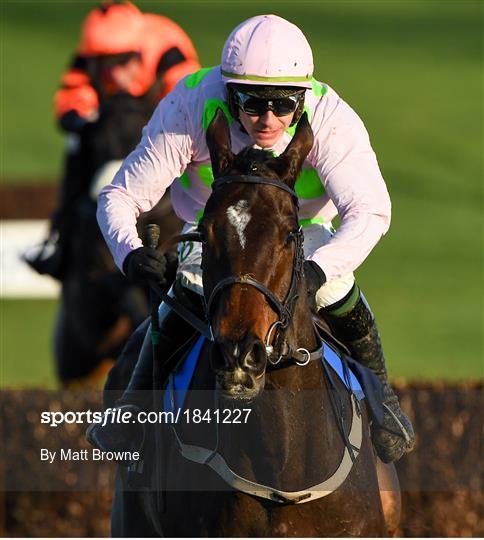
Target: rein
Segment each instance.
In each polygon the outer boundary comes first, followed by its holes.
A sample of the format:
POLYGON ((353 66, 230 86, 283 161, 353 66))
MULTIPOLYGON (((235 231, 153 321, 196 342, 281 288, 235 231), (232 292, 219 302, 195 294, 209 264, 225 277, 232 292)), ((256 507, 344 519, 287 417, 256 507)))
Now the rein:
MULTIPOLYGON (((279 318, 269 329, 265 342, 266 353, 271 364, 276 365, 284 359, 294 359, 298 365, 306 365, 309 361, 319 359, 322 354, 322 346, 311 352, 304 348, 291 348, 285 339, 285 333, 293 317, 295 306, 298 296, 297 291, 303 270, 304 256, 303 245, 304 237, 302 227, 299 228, 291 233, 291 239, 295 245, 291 279, 288 291, 282 301, 265 285, 248 274, 227 277, 218 282, 208 298, 206 310, 208 319, 210 320, 215 299, 227 287, 238 284, 252 286, 262 294, 277 314, 279 318), (271 344, 271 337, 274 332, 273 342, 271 344)), ((230 175, 216 180, 212 186, 214 191, 231 184, 242 184, 269 185, 284 191, 290 195, 297 215, 298 199, 296 192, 286 184, 276 179, 247 175, 230 175)))
MULTIPOLYGON (((270 364, 276 366, 284 361, 279 367, 283 367, 287 360, 294 360, 296 364, 303 366, 311 361, 320 359, 322 354, 322 346, 311 352, 301 347, 292 348, 285 339, 285 333, 293 316, 297 297, 297 290, 303 269, 304 255, 303 247, 304 235, 301 227, 291 233, 291 239, 295 244, 291 280, 288 292, 282 301, 265 285, 248 274, 227 277, 217 283, 206 302, 206 312, 208 324, 197 317, 178 301, 164 293, 155 285, 161 298, 179 315, 209 340, 213 342, 214 338, 210 322, 212 312, 215 300, 224 289, 230 286, 238 284, 251 286, 261 292, 278 315, 279 319, 271 325, 265 340, 266 353, 270 364), (270 339, 274 333, 273 343, 270 339)), ((217 179, 212 185, 214 191, 228 185, 239 183, 261 185, 270 185, 282 190, 291 195, 296 211, 298 207, 298 198, 296 192, 286 184, 276 179, 247 175, 232 175, 217 179)), ((165 252, 174 244, 186 241, 206 242, 201 232, 176 235, 163 243, 160 251, 165 252)))
MULTIPOLYGON (((338 427, 344 443, 343 455, 337 468, 329 478, 304 490, 292 492, 261 484, 242 477, 232 470, 218 450, 218 424, 216 430, 217 447, 210 449, 184 443, 181 439, 174 424, 171 427, 182 456, 195 463, 207 465, 235 490, 283 504, 299 504, 330 495, 342 485, 348 476, 360 451, 363 437, 363 427, 360 406, 354 392, 350 392, 352 411, 352 422, 348 433, 345 432, 343 403, 330 374, 323 355, 323 346, 316 329, 315 333, 320 344, 319 348, 311 352, 301 347, 294 349, 286 342, 285 335, 293 316, 298 295, 297 291, 303 271, 304 256, 303 245, 304 236, 301 226, 290 234, 295 245, 290 285, 285 297, 282 301, 265 285, 249 274, 233 275, 220 280, 212 290, 206 303, 206 313, 208 324, 204 323, 177 301, 165 295, 170 306, 188 322, 209 339, 214 341, 210 320, 215 303, 222 291, 233 285, 247 285, 253 287, 262 294, 279 317, 277 321, 271 325, 265 340, 266 354, 273 369, 283 368, 288 363, 293 362, 302 366, 314 360, 321 361, 329 382, 329 393, 333 411, 338 421, 338 427)), ((291 196, 297 215, 298 201, 297 195, 289 186, 278 180, 253 176, 238 175, 220 178, 213 183, 214 191, 230 184, 241 183, 273 186, 283 190, 291 196)), ((187 241, 206 241, 201 233, 191 233, 174 237, 169 243, 187 241)))

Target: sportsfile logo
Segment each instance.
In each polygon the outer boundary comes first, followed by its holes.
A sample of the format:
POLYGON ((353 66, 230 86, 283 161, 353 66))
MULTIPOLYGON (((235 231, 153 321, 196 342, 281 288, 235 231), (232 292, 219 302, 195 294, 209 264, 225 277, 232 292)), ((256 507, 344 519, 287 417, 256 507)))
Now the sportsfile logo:
POLYGON ((108 408, 105 412, 97 411, 69 411, 65 412, 57 411, 41 411, 41 423, 46 424, 52 427, 57 427, 64 424, 89 424, 96 423, 105 426, 109 424, 128 424, 132 423, 149 424, 175 424, 181 422, 189 424, 211 423, 222 424, 246 424, 252 411, 250 408, 200 409, 183 409, 179 408, 174 411, 140 411, 136 413, 116 408, 108 408))
POLYGON ((137 421, 131 411, 124 411, 114 408, 109 408, 104 413, 100 411, 69 411, 65 412, 57 411, 45 411, 41 412, 41 423, 46 424, 52 427, 57 427, 63 424, 84 424, 99 423, 104 426, 109 423, 115 423, 126 424, 137 421))

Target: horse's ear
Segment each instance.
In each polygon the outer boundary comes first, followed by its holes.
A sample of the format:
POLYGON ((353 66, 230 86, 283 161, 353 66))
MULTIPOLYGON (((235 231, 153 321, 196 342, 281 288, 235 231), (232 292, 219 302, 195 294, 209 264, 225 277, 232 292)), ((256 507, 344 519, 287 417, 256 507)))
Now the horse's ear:
POLYGON ((296 128, 295 134, 283 153, 278 158, 287 164, 286 170, 281 174, 281 179, 291 187, 293 188, 304 161, 313 146, 314 136, 309 121, 307 113, 304 112, 299 121, 296 128))
POLYGON ((228 122, 221 108, 218 108, 214 117, 207 129, 206 138, 212 164, 214 178, 220 177, 229 170, 232 165, 234 159, 234 155, 231 151, 230 131, 228 122))

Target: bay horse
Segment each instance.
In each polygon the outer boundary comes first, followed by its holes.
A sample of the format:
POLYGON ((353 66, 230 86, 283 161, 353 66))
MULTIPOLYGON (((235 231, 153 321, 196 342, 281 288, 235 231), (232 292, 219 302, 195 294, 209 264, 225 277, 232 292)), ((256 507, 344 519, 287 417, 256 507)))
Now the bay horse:
MULTIPOLYGON (((80 138, 80 154, 73 177, 68 180, 81 184, 77 189, 83 193, 73 205, 67 249, 67 268, 62 278, 61 299, 54 334, 54 355, 57 374, 63 386, 99 386, 131 333, 149 314, 147 291, 138 285, 128 281, 116 267, 98 226, 96 218, 96 193, 92 194, 93 188, 99 191, 102 185, 110 182, 121 162, 135 147, 141 135, 141 131, 152 113, 154 105, 151 101, 126 94, 119 94, 103 100, 99 120, 83 128, 80 138), (99 185, 95 186, 96 178, 99 185)), ((144 223, 153 222, 162 224, 163 237, 175 234, 182 225, 172 210, 168 197, 164 197, 151 213, 140 216, 139 222, 141 231, 144 223)))
MULTIPOLYGON (((228 537, 294 537, 387 536, 379 490, 375 456, 370 439, 366 409, 321 360, 321 341, 314 329, 312 308, 303 273, 302 235, 298 219, 294 182, 314 139, 305 114, 299 122, 295 135, 284 153, 277 158, 265 151, 246 148, 237 155, 232 154, 227 122, 220 109, 206 132, 215 180, 198 230, 203 244, 202 268, 206 313, 214 339, 203 343, 190 388, 182 408, 184 421, 156 426, 163 434, 162 490, 163 500, 161 508, 152 487, 148 490, 129 490, 127 468, 120 466, 112 514, 113 536, 228 537), (236 411, 247 411, 245 421, 224 423, 219 414, 232 415, 236 411)), ((159 456, 148 441, 143 458, 144 466, 150 469, 159 456)))

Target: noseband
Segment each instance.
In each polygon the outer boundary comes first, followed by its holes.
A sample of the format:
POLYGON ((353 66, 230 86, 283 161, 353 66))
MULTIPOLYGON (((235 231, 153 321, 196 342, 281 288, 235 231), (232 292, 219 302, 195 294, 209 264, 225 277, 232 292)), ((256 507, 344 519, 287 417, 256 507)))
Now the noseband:
MULTIPOLYGON (((321 358, 321 350, 311 352, 301 348, 292 350, 285 339, 285 333, 293 316, 296 302, 298 297, 297 290, 302 273, 304 258, 303 243, 304 237, 302 228, 298 227, 290 236, 295 245, 290 286, 285 297, 282 301, 265 285, 248 274, 230 276, 219 281, 211 292, 206 305, 207 320, 211 323, 211 317, 215 301, 223 290, 235 284, 248 285, 253 287, 262 293, 279 317, 270 327, 265 342, 266 352, 270 362, 275 365, 285 358, 294 358, 297 364, 304 365, 313 359, 321 358), (274 338, 271 345, 271 336, 275 330, 274 338)), ((240 175, 221 177, 215 181, 212 186, 214 191, 230 184, 248 184, 271 185, 290 194, 294 205, 297 219, 298 197, 294 190, 281 181, 263 177, 240 175)))

